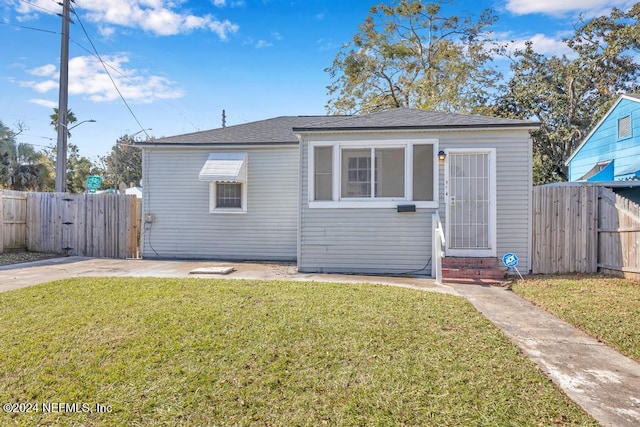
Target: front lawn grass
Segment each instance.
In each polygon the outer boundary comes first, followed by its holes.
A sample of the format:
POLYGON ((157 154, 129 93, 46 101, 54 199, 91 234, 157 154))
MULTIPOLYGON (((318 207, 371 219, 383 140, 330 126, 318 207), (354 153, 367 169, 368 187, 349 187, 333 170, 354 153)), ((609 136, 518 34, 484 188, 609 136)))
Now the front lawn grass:
POLYGON ((194 279, 77 278, 0 294, 0 402, 82 404, 86 406, 55 406, 56 412, 11 414, 0 412, 0 425, 106 425, 111 426, 186 425, 344 426, 597 425, 595 421, 558 390, 504 335, 460 297, 384 286, 273 281, 249 281, 194 279), (95 413, 96 404, 110 405, 111 413, 95 413), (89 408, 91 413, 71 411, 89 408))
POLYGON ((564 320, 574 325, 600 340, 617 349, 622 353, 640 361, 640 284, 618 278, 596 275, 574 275, 572 276, 532 276, 512 286, 514 291, 564 320))

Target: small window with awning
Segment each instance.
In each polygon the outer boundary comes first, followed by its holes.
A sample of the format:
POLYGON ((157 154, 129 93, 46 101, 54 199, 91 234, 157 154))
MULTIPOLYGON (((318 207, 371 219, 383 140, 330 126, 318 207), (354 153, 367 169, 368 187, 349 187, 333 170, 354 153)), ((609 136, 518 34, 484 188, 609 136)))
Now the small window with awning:
POLYGON ((210 213, 246 213, 247 209, 247 158, 248 156, 246 152, 221 152, 217 153, 210 153, 199 174, 199 181, 210 182, 210 213))

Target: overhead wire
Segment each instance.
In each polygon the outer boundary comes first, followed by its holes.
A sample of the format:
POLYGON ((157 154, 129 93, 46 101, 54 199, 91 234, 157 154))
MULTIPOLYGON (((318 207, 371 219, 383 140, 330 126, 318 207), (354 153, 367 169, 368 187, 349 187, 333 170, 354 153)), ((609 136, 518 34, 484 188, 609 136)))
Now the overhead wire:
MULTIPOLYGON (((160 101, 167 105, 176 110, 178 114, 192 126, 197 131, 201 130, 197 125, 176 107, 177 106, 172 105, 164 99, 160 99, 160 101)), ((120 75, 123 78, 133 83, 137 83, 134 79, 120 70, 108 63, 103 63, 103 65, 109 67, 113 71, 120 75)), ((99 59, 93 52, 81 44, 77 41, 71 38, 71 41, 76 45, 91 55, 99 59)))
POLYGON ((38 28, 34 27, 19 25, 14 24, 7 22, 0 22, 0 24, 6 25, 18 28, 26 29, 36 31, 54 34, 59 34, 60 32, 59 31, 55 31, 38 28))
MULTIPOLYGON (((54 34, 58 34, 61 32, 57 31, 49 30, 40 28, 23 25, 14 24, 9 22, 0 22, 2 24, 18 28, 21 28, 36 31, 49 33, 54 34)), ((26 4, 33 8, 42 10, 50 14, 56 15, 60 15, 59 11, 46 8, 39 5, 26 0, 20 0, 21 2, 26 4)), ((50 0, 57 5, 60 5, 54 0, 50 0)))
MULTIPOLYGON (((93 50, 92 51, 72 38, 69 39, 80 48, 96 58, 101 64, 112 83, 116 91, 131 114, 137 123, 144 132, 147 138, 151 138, 138 119, 130 106, 122 94, 112 76, 106 68, 108 67, 122 77, 133 83, 137 83, 131 77, 120 70, 104 61, 98 52, 87 31, 74 8, 71 5, 71 11, 75 16, 93 50)), ((56 31, 4 22, 0 22, 2 24, 14 27, 54 34, 60 34, 60 32, 56 31)), ((172 108, 197 131, 201 129, 195 123, 175 106, 163 99, 160 100, 172 108)), ((26 0, 19 0, 22 2, 34 8, 40 9, 48 13, 60 15, 59 12, 46 8, 26 0)), ((59 3, 55 0, 50 0, 59 6, 59 3)))
POLYGON ((133 111, 131 107, 121 92, 113 77, 109 71, 104 60, 102 58, 94 44, 75 9, 71 5, 70 11, 76 16, 78 23, 82 29, 88 41, 93 49, 95 55, 98 59, 107 75, 112 83, 116 91, 131 115, 149 140, 151 138, 147 131, 133 111))
MULTIPOLYGON (((27 4, 32 7, 38 9, 39 9, 52 14, 59 14, 59 12, 54 10, 48 9, 39 5, 26 0, 19 0, 23 3, 27 4)), ((57 5, 60 5, 54 0, 50 0, 57 5)))

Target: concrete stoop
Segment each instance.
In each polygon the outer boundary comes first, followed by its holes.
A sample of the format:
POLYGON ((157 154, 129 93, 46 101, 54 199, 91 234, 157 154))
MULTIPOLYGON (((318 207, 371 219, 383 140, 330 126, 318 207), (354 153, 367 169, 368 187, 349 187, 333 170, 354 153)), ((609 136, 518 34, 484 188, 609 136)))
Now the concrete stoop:
POLYGON ((475 284, 498 285, 503 284, 505 280, 505 271, 500 268, 498 259, 494 257, 444 257, 442 260, 442 277, 443 283, 475 284))

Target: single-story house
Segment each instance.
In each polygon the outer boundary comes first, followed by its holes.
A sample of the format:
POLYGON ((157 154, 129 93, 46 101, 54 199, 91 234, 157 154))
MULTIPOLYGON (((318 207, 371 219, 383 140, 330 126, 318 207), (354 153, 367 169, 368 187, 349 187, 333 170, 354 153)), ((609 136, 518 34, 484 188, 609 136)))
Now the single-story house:
POLYGON ((532 150, 529 132, 539 124, 530 121, 409 109, 398 109, 365 115, 347 116, 292 116, 282 117, 137 143, 143 150, 143 206, 144 222, 142 254, 145 258, 296 261, 300 272, 399 273, 431 271, 435 232, 433 226, 436 212, 444 228, 446 256, 477 257, 500 257, 507 252, 517 253, 520 271, 531 270, 531 230, 532 150))

